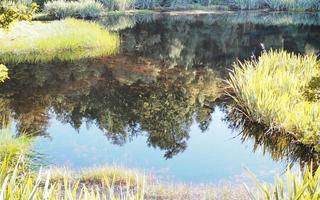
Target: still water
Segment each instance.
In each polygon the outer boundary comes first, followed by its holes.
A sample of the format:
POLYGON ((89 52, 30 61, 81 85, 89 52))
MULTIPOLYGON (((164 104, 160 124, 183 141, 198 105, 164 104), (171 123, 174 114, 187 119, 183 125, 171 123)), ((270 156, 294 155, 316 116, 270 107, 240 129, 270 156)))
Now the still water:
POLYGON ((228 13, 226 14, 194 15, 182 15, 112 16, 96 21, 121 36, 121 46, 119 52, 114 55, 71 62, 63 62, 55 61, 50 63, 20 64, 11 68, 9 80, 0 87, 1 110, 15 122, 16 133, 26 133, 34 138, 35 151, 41 153, 48 164, 62 166, 67 166, 78 169, 103 165, 119 165, 153 173, 164 179, 185 182, 207 182, 215 183, 226 180, 241 180, 245 178, 244 169, 248 168, 266 181, 272 181, 275 174, 280 174, 290 162, 299 164, 315 156, 310 148, 291 143, 291 139, 276 135, 265 135, 263 127, 242 122, 227 111, 231 101, 223 93, 223 83, 233 62, 258 56, 262 51, 261 42, 266 49, 282 49, 298 53, 320 53, 320 15, 297 15, 273 13, 228 13))

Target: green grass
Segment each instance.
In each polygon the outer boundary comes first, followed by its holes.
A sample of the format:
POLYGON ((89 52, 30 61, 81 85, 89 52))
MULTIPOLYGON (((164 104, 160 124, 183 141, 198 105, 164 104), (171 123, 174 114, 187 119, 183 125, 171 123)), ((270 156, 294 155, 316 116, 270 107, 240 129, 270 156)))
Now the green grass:
MULTIPOLYGON (((274 200, 272 199, 279 200, 313 200, 320 199, 320 168, 314 169, 310 166, 308 166, 302 171, 294 172, 289 168, 286 170, 285 177, 279 178, 281 177, 276 177, 274 184, 264 184, 258 181, 254 174, 250 173, 250 175, 256 183, 256 184, 263 195, 263 199, 270 200, 274 200)), ((254 194, 250 192, 250 189, 248 189, 252 200, 256 200, 261 199, 254 194)))
POLYGON ((26 62, 30 63, 43 62, 50 62, 54 60, 66 61, 69 60, 76 60, 91 57, 95 57, 112 54, 118 51, 119 45, 119 39, 118 35, 110 33, 100 26, 94 23, 81 20, 70 19, 59 21, 55 21, 47 23, 37 22, 19 22, 13 25, 9 31, 0 28, 0 63, 19 63, 26 62))
POLYGON ((312 145, 320 152, 320 134, 320 103, 309 101, 304 97, 304 90, 315 76, 319 76, 320 70, 320 65, 315 55, 296 55, 282 51, 269 51, 261 55, 258 60, 248 61, 236 63, 228 81, 227 82, 230 88, 229 94, 234 100, 236 104, 232 109, 239 110, 249 120, 253 122, 257 122, 266 126, 273 130, 291 134, 297 140, 303 144, 312 145))

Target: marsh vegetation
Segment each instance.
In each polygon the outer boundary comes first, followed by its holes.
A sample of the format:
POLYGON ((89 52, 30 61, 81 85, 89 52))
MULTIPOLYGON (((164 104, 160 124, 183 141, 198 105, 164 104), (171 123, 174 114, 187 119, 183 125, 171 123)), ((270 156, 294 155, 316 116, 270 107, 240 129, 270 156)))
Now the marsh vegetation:
POLYGON ((96 0, 64 1, 25 0, 21 1, 3 1, 0 5, 0 175, 0 199, 261 199, 319 199, 320 190, 319 147, 320 95, 320 62, 318 56, 320 50, 319 1, 245 0, 226 1, 220 0, 96 0), (243 163, 259 177, 252 175, 251 181, 243 180, 241 176, 243 163), (187 9, 201 9, 215 12, 198 15, 192 12, 167 12, 187 9), (235 12, 239 9, 269 9, 262 12, 235 12), (272 184, 271 176, 280 175, 280 171, 286 171, 286 177, 281 176, 272 184), (162 177, 160 171, 164 171, 166 176, 173 172, 174 178, 162 177), (270 10, 299 12, 269 12, 270 10), (185 180, 188 184, 179 184, 179 180, 185 180), (31 21, 35 14, 37 21, 31 21), (143 9, 156 10, 150 12, 143 9))

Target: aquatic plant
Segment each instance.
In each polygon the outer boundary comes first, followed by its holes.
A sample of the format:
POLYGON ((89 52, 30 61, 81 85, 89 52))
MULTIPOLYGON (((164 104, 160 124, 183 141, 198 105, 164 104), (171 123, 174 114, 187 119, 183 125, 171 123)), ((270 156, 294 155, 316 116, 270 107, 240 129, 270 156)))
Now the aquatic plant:
POLYGON ((62 182, 59 181, 53 182, 50 172, 45 173, 40 169, 38 173, 28 170, 19 170, 21 169, 26 169, 23 167, 24 163, 20 158, 15 167, 8 166, 7 164, 11 159, 7 157, 0 161, 0 199, 6 200, 7 199, 18 199, 22 200, 33 199, 37 200, 44 199, 53 199, 51 200, 60 199, 77 199, 81 200, 90 199, 90 200, 107 199, 113 200, 120 199, 143 199, 144 191, 139 187, 136 188, 137 191, 130 189, 129 183, 125 185, 118 187, 115 185, 109 185, 104 188, 99 188, 97 184, 92 183, 91 185, 81 184, 79 180, 70 180, 64 176, 62 182))
POLYGON ((5 63, 17 63, 26 62, 30 63, 41 62, 49 62, 55 60, 65 61, 66 60, 75 60, 90 57, 95 57, 114 53, 118 50, 119 44, 119 37, 115 34, 111 34, 95 23, 80 20, 70 19, 59 21, 55 21, 47 23, 35 22, 31 23, 25 22, 17 22, 9 31, 1 30, 0 28, 0 47, 0 62, 5 63))
MULTIPOLYGON (((294 173, 289 167, 285 174, 285 178, 276 177, 275 184, 263 184, 256 178, 254 174, 250 173, 250 175, 255 182, 265 199, 269 200, 280 199, 296 199, 311 200, 320 199, 320 185, 319 187, 320 179, 320 168, 312 168, 312 166, 308 166, 303 172, 299 171, 294 173)), ((255 195, 251 193, 250 189, 247 189, 251 195, 250 199, 255 200, 261 199, 255 195)))
POLYGON ((320 137, 319 133, 320 121, 320 103, 308 101, 303 95, 303 89, 307 86, 314 76, 319 75, 319 63, 315 55, 297 55, 283 51, 272 51, 264 53, 256 60, 251 60, 243 62, 239 62, 234 65, 234 69, 231 71, 229 80, 227 82, 229 89, 228 93, 233 99, 236 105, 229 109, 239 109, 249 121, 260 123, 273 130, 291 134, 297 140, 303 144, 314 145, 317 151, 320 152, 320 137))
MULTIPOLYGON (((33 171, 27 170, 23 166, 25 163, 22 156, 14 167, 7 165, 10 158, 7 157, 0 161, 0 198, 5 200, 14 199, 24 200, 31 199, 49 199, 53 200, 57 199, 66 200, 74 199, 83 200, 94 200, 98 199, 119 200, 161 199, 232 199, 245 200, 249 199, 248 194, 243 186, 239 184, 222 184, 217 186, 209 185, 194 185, 167 183, 166 184, 154 179, 146 179, 138 173, 135 175, 134 180, 130 180, 127 175, 128 171, 125 169, 119 169, 115 168, 115 171, 108 171, 108 168, 102 171, 98 171, 99 176, 105 177, 109 175, 110 181, 106 182, 101 178, 93 179, 81 175, 66 169, 53 169, 33 171), (120 183, 114 180, 122 180, 120 183)), ((96 173, 94 169, 90 169, 91 173, 96 173)), ((252 194, 256 195, 252 188, 252 194)))
POLYGON ((49 1, 44 4, 44 12, 48 13, 48 15, 60 19, 68 17, 85 18, 95 18, 99 16, 103 13, 104 9, 103 5, 101 3, 97 2, 94 0, 86 0, 72 1, 60 0, 57 0, 53 1, 49 1))

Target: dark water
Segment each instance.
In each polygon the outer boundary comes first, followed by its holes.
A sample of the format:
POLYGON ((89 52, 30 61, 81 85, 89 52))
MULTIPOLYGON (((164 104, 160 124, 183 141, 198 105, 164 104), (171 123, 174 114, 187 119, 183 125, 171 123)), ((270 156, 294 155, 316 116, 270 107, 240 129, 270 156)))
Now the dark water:
POLYGON ((153 172, 159 176, 177 181, 196 182, 216 182, 229 179, 243 180, 244 168, 248 168, 265 180, 273 181, 273 175, 281 173, 290 162, 299 164, 310 161, 316 155, 312 152, 312 148, 292 143, 292 139, 274 134, 266 135, 264 128, 254 124, 249 124, 228 111, 231 101, 222 94, 223 80, 235 61, 257 56, 261 51, 261 42, 268 49, 282 49, 298 53, 320 52, 320 28, 317 14, 311 15, 304 15, 252 13, 237 13, 235 14, 188 16, 115 16, 97 21, 121 36, 121 51, 115 55, 94 59, 85 59, 73 62, 59 62, 31 64, 20 64, 16 66, 10 66, 10 79, 0 87, 0 105, 1 113, 14 121, 17 133, 29 135, 35 139, 35 150, 43 154, 48 163, 56 165, 65 165, 76 168, 114 164, 153 172))

